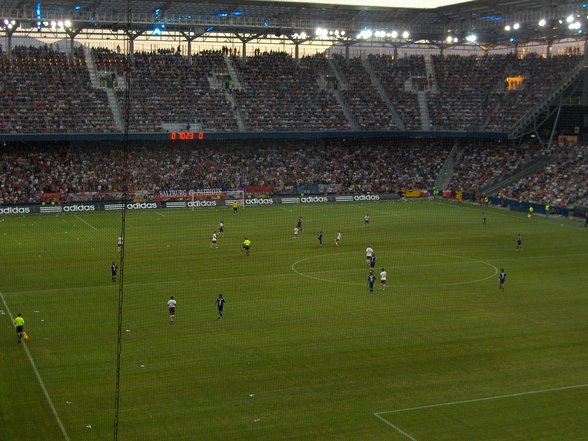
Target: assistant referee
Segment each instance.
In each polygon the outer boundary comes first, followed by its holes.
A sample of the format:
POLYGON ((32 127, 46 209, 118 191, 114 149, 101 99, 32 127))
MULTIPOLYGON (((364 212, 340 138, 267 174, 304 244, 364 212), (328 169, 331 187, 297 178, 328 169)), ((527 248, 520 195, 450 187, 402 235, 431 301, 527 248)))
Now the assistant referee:
POLYGON ((15 326, 18 339, 19 343, 21 342, 23 333, 24 331, 24 322, 25 322, 21 315, 21 313, 18 313, 18 314, 14 321, 15 326))

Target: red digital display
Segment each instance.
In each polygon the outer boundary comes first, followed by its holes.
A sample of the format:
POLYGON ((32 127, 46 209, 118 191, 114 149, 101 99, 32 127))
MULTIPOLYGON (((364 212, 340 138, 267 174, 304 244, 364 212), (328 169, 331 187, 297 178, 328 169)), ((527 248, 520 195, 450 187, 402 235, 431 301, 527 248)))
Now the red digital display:
POLYGON ((176 141, 178 140, 183 141, 196 140, 194 139, 203 140, 204 138, 204 133, 202 132, 195 133, 193 132, 187 132, 183 131, 181 132, 170 132, 168 136, 169 140, 172 140, 176 141))

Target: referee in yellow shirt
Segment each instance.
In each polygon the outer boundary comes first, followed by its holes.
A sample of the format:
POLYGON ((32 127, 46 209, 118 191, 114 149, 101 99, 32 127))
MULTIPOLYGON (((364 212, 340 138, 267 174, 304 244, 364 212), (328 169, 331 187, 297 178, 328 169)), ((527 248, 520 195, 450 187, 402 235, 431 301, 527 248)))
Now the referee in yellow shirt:
POLYGON ((15 318, 14 322, 19 343, 21 342, 24 330, 24 320, 21 315, 21 313, 18 313, 17 317, 15 318))

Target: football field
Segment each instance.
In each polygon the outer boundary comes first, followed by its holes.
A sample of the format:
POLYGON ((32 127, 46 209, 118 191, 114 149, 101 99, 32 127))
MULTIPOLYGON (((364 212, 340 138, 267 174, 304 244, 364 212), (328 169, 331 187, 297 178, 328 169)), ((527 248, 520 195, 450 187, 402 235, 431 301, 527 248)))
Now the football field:
MULTIPOLYGON (((527 219, 526 215, 488 207, 484 226, 482 207, 430 201, 385 202, 247 207, 234 215, 230 208, 127 211, 122 316, 119 440, 156 441, 358 440, 423 441, 588 440, 588 229, 581 223, 555 217, 527 219), (388 272, 387 286, 369 295, 365 249, 370 245, 375 251, 377 280, 382 267, 388 272), (225 224, 224 237, 219 237, 218 248, 211 248, 211 236, 222 220, 225 224), (175 322, 170 324, 166 303, 171 295, 177 299, 175 322), (223 318, 219 321, 215 301, 221 292, 226 300, 223 318), (498 289, 498 272, 503 268, 508 275, 504 291, 498 289), (303 231, 297 239, 292 237, 298 216, 303 217, 303 231), (253 242, 249 257, 240 252, 245 236, 253 242), (516 234, 523 235, 522 250, 516 250, 516 234), (325 233, 322 247, 316 237, 319 231, 325 233), (334 243, 337 231, 343 235, 339 246, 334 243)), ((0 218, 0 347, 0 440, 68 441, 113 439, 119 284, 111 280, 110 265, 119 262, 117 239, 121 230, 121 213, 100 212, 85 214, 37 215, 0 218), (22 312, 30 339, 26 347, 17 343, 11 318, 22 312)))

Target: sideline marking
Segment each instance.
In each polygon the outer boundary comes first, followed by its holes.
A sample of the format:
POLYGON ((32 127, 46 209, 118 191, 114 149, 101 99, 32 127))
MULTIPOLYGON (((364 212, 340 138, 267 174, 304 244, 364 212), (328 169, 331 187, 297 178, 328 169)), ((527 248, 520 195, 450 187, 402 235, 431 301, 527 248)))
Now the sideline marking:
MULTIPOLYGON (((438 265, 462 265, 470 263, 481 263, 491 268, 495 271, 490 275, 479 279, 462 282, 439 283, 426 285, 407 285, 391 284, 390 287, 413 288, 423 288, 441 286, 455 286, 471 284, 481 282, 489 279, 497 275, 498 271, 497 267, 486 261, 466 257, 441 254, 433 254, 413 252, 399 252, 399 254, 406 254, 419 256, 446 257, 462 259, 466 262, 456 262, 441 264, 438 265)), ((321 258, 327 256, 347 254, 353 253, 360 254, 359 252, 346 252, 344 253, 333 253, 322 255, 312 256, 301 259, 292 264, 291 269, 297 274, 304 277, 324 282, 350 285, 357 286, 364 286, 363 283, 334 280, 308 275, 310 274, 325 273, 333 272, 329 270, 303 273, 294 268, 301 262, 317 258, 321 258)), ((410 266, 415 268, 430 266, 438 264, 426 264, 422 265, 416 265, 410 266)), ((403 266, 393 266, 390 268, 403 268, 403 266)))
POLYGON ((454 401, 406 408, 387 411, 375 412, 373 415, 408 438, 413 441, 417 441, 416 439, 406 433, 383 417, 381 416, 384 414, 390 414, 406 412, 418 410, 436 408, 462 404, 481 402, 509 398, 560 391, 585 388, 588 387, 588 383, 581 384, 536 390, 516 393, 499 395, 474 399, 454 401))
POLYGON ((83 219, 84 218, 79 217, 76 213, 75 217, 79 220, 87 225, 96 231, 98 230, 98 229, 83 219))
MULTIPOLYGON (((66 441, 70 441, 66 431, 53 404, 51 399, 33 359, 28 349, 26 342, 22 341, 21 344, 23 345, 25 352, 32 367, 39 384, 44 394, 49 406, 60 429, 66 441)), ((0 290, 0 297, 4 305, 6 311, 12 323, 14 323, 14 319, 3 295, 0 290)))

